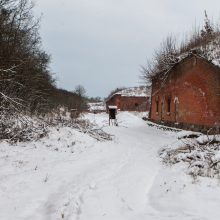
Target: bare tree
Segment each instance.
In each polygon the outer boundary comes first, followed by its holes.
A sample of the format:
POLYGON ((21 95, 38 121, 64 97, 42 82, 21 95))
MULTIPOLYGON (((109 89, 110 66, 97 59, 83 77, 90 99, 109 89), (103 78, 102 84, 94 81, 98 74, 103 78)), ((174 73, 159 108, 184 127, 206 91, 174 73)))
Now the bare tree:
MULTIPOLYGON (((166 38, 162 43, 159 49, 155 51, 152 60, 147 60, 147 64, 141 68, 141 79, 145 81, 147 84, 151 83, 152 79, 157 76, 165 80, 167 74, 166 73, 188 53, 191 53, 192 50, 197 53, 209 59, 213 58, 209 55, 209 48, 207 47, 211 41, 214 44, 219 44, 219 40, 218 42, 214 41, 219 34, 218 28, 215 29, 213 25, 207 15, 206 10, 205 12, 204 26, 201 30, 199 27, 195 27, 191 33, 187 36, 185 36, 184 40, 178 44, 176 38, 171 35, 166 38)), ((220 58, 220 53, 219 56, 220 58)))
POLYGON ((171 35, 170 35, 163 41, 159 49, 154 52, 154 55, 152 60, 148 60, 146 66, 142 66, 142 71, 141 69, 142 76, 141 74, 141 79, 146 80, 146 82, 148 85, 150 81, 151 83, 152 78, 156 76, 158 74, 171 68, 178 60, 177 56, 179 52, 178 49, 176 41, 176 38, 171 35))

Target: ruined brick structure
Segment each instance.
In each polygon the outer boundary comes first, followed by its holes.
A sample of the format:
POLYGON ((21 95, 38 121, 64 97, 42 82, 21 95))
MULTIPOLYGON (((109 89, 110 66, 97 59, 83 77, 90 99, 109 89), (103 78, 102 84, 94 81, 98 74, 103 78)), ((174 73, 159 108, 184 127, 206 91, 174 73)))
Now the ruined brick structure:
POLYGON ((115 105, 121 111, 141 111, 139 112, 149 111, 150 107, 150 95, 148 90, 145 89, 147 88, 142 87, 142 90, 139 89, 140 87, 136 88, 131 88, 125 89, 114 94, 109 97, 106 101, 106 107, 108 110, 108 106, 115 105))
POLYGON ((167 125, 204 132, 212 128, 219 130, 220 120, 220 68, 203 58, 194 54, 191 54, 173 67, 173 68, 162 77, 159 75, 152 80, 152 91, 150 117, 151 120, 157 122, 161 122, 167 125))

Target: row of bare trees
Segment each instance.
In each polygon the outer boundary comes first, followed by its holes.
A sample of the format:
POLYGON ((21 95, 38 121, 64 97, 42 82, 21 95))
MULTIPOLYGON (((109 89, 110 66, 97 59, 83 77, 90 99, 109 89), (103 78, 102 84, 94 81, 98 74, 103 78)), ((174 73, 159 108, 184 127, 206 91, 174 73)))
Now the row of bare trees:
MULTIPOLYGON (((70 108, 72 108, 74 102, 84 102, 84 97, 74 92, 69 92, 62 90, 56 89, 55 81, 49 69, 50 57, 41 47, 41 39, 39 35, 39 19, 35 19, 33 15, 33 10, 34 4, 29 0, 0 0, 0 112, 9 112, 22 111, 29 112, 32 114, 47 112, 59 105, 65 105, 70 108)), ((82 108, 80 105, 80 111, 82 108)))
POLYGON ((41 40, 39 33, 39 19, 35 19, 33 15, 33 9, 34 5, 31 0, 0 0, 0 139, 21 140, 29 140, 35 136, 41 136, 45 133, 44 124, 40 119, 37 126, 33 120, 32 116, 47 115, 53 110, 63 106, 69 109, 74 109, 79 112, 86 108, 85 98, 85 94, 79 93, 79 89, 82 93, 82 88, 80 86, 77 91, 69 92, 65 90, 58 89, 55 84, 55 80, 49 68, 50 60, 50 56, 42 49, 41 40))
POLYGON ((168 36, 162 43, 159 49, 155 51, 152 59, 147 61, 146 65, 142 67, 142 71, 141 77, 148 85, 152 80, 155 76, 164 77, 166 72, 170 69, 178 62, 188 53, 193 50, 202 55, 207 57, 209 48, 208 47, 209 43, 215 40, 220 34, 219 28, 212 23, 208 17, 208 16, 205 10, 205 15, 204 24, 203 28, 194 27, 194 30, 179 43, 178 42, 176 37, 172 35, 168 36))
POLYGON ((12 105, 17 110, 25 107, 32 112, 36 110, 41 110, 45 104, 46 99, 48 95, 47 92, 49 88, 53 85, 53 80, 47 69, 47 65, 49 61, 49 56, 40 48, 40 38, 38 33, 39 21, 34 19, 31 11, 34 5, 26 0, 13 0, 9 1, 5 0, 1 0, 0 5, 0 53, 1 95, 1 108, 9 110, 12 110, 12 105))

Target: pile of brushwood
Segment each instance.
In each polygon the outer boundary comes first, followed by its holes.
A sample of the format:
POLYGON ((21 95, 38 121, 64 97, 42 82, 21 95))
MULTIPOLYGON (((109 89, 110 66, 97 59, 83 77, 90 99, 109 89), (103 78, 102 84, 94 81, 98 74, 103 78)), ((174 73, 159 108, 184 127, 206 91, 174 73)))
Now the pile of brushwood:
POLYGON ((46 121, 48 126, 65 127, 69 127, 78 130, 78 131, 88 135, 99 141, 107 141, 112 140, 112 135, 111 135, 107 133, 101 128, 96 124, 92 123, 88 120, 83 119, 83 117, 72 117, 72 112, 69 112, 67 108, 63 108, 63 107, 58 110, 58 109, 55 111, 47 115, 47 121, 46 121))
POLYGON ((189 133, 186 135, 179 136, 179 141, 175 144, 171 146, 166 146, 160 150, 159 154, 165 164, 173 165, 178 163, 182 163, 187 164, 187 173, 191 175, 195 178, 199 176, 206 177, 216 178, 220 178, 220 135, 205 135, 198 133, 189 133))

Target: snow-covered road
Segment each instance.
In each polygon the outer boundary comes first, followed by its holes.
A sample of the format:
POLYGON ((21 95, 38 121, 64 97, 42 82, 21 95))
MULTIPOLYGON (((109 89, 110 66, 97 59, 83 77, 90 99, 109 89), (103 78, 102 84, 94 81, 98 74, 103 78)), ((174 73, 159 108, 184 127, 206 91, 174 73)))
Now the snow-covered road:
POLYGON ((148 220, 184 219, 188 220, 205 219, 215 220, 220 219, 220 214, 217 207, 220 203, 220 191, 218 185, 208 179, 199 184, 195 184, 184 172, 183 167, 166 168, 161 163, 158 156, 158 150, 163 146, 172 142, 176 141, 176 133, 167 132, 150 127, 139 117, 133 114, 125 112, 118 115, 119 127, 108 126, 108 118, 106 114, 89 114, 84 117, 98 124, 107 132, 114 135, 113 141, 103 142, 98 142, 86 134, 83 134, 69 128, 55 129, 51 130, 50 136, 39 141, 26 144, 21 143, 16 146, 11 146, 6 143, 1 143, 0 152, 0 220, 84 220, 148 220))
MULTIPOLYGON (((122 220, 145 219, 155 214, 148 207, 148 192, 151 187, 160 167, 158 157, 157 151, 161 145, 170 142, 170 137, 163 132, 147 127, 145 122, 138 117, 128 113, 119 114, 119 127, 107 127, 105 130, 115 135, 115 141, 102 149, 101 153, 97 155, 101 162, 95 170, 95 178, 91 173, 91 179, 97 180, 95 190, 89 191, 85 196, 87 197, 82 207, 87 211, 81 214, 81 219, 109 219, 122 220)), ((94 116, 96 121, 101 125, 107 123, 106 117, 100 121, 100 116, 94 116)))

